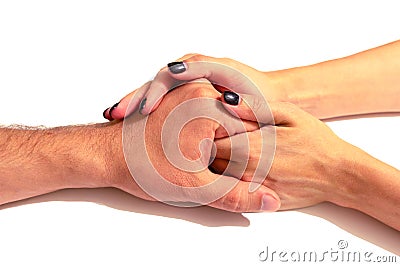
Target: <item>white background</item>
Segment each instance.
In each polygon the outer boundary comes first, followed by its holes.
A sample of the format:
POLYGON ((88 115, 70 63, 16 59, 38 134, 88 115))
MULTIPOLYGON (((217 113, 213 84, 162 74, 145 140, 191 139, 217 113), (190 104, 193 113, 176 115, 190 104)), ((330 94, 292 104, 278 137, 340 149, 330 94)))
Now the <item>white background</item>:
MULTIPOLYGON (((272 70, 303 65, 340 57, 400 39, 398 1, 139 1, 91 1, 81 0, 59 1, 0 1, 0 86, 1 124, 44 125, 48 126, 103 122, 101 112, 124 95, 148 80, 165 64, 186 53, 193 52, 220 57, 231 57, 262 70, 272 70)), ((354 211, 326 204, 298 211, 281 212, 270 214, 233 214, 205 207, 190 209, 183 209, 142 201, 117 190, 100 189, 96 190, 68 190, 0 207, 0 266, 254 266, 271 266, 277 262, 260 262, 257 255, 268 246, 270 250, 303 251, 335 251, 339 240, 347 240, 350 251, 372 252, 376 255, 400 255, 400 233, 366 216, 354 211)), ((329 123, 333 130, 344 139, 364 149, 374 156, 396 167, 400 167, 399 153, 400 117, 382 117, 329 123)))

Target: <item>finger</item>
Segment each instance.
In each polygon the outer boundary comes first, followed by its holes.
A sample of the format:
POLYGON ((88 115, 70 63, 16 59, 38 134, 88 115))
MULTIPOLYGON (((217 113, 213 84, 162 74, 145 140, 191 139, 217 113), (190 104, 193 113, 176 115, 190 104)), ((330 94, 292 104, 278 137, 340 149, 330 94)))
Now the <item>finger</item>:
MULTIPOLYGON (((152 95, 150 99, 147 99, 145 104, 154 106, 152 111, 156 109, 161 101, 163 96, 169 91, 169 88, 177 82, 168 75, 165 75, 165 67, 159 71, 159 72, 154 80, 156 84, 152 86, 157 86, 157 83, 161 83, 160 88, 167 88, 168 90, 160 90, 160 93, 156 94, 160 100, 153 104, 154 100, 152 95)), ((127 108, 126 105, 118 105, 117 113, 116 118, 123 118, 119 116, 121 113, 125 113, 125 116, 128 116, 136 110, 138 109, 141 102, 144 98, 147 98, 146 92, 147 92, 152 82, 149 82, 145 84, 147 89, 140 91, 136 94, 137 98, 134 102, 130 104, 130 108, 124 112, 124 108, 127 108)), ((124 102, 124 100, 128 100, 132 98, 135 93, 136 92, 132 92, 122 99, 121 102, 124 102)), ((188 54, 176 60, 178 61, 183 60, 187 58, 191 57, 196 54, 188 54)), ((104 115, 107 116, 109 110, 106 110, 104 115)))
MULTIPOLYGON (((120 105, 122 100, 121 100, 109 108, 106 109, 103 113, 103 117, 111 121, 115 119, 120 119, 118 115, 122 112, 125 112, 127 107, 122 107, 124 106, 120 105), (113 114, 114 112, 114 117, 110 114, 113 114)), ((123 98, 124 99, 132 99, 133 97, 137 92, 137 90, 134 90, 123 98)))
POLYGON ((254 95, 244 94, 237 94, 231 91, 225 91, 221 99, 222 103, 225 108, 229 112, 233 115, 242 119, 247 120, 253 121, 265 124, 273 124, 273 118, 272 113, 267 102, 264 97, 254 95))
POLYGON ((186 81, 190 81, 196 79, 205 78, 215 84, 216 89, 222 91, 228 88, 236 92, 259 95, 260 91, 254 83, 243 73, 236 68, 242 68, 249 70, 253 69, 238 62, 234 61, 228 63, 229 59, 221 59, 194 54, 195 55, 188 55, 183 57, 182 61, 178 61, 169 63, 167 68, 161 69, 154 79, 151 86, 142 101, 142 107, 141 112, 143 115, 147 115, 157 108, 163 97, 169 90, 178 86, 186 81), (230 66, 238 66, 235 68, 230 66))
MULTIPOLYGON (((256 94, 258 90, 249 78, 243 73, 238 70, 238 68, 243 67, 241 63, 234 61, 228 63, 229 59, 220 59, 197 54, 181 61, 173 62, 168 64, 168 72, 174 79, 184 81, 192 80, 201 78, 205 78, 215 85, 217 90, 223 91, 227 88, 238 93, 256 94), (231 66, 238 66, 234 68, 231 66)), ((253 69, 247 66, 246 65, 244 69, 253 69)))
MULTIPOLYGON (((256 212, 267 211, 272 212, 278 210, 280 207, 280 200, 278 195, 272 190, 262 185, 258 189, 251 193, 249 190, 250 183, 249 182, 237 180, 236 186, 222 197, 215 201, 209 204, 209 206, 233 212, 256 212)), ((231 180, 236 178, 227 176, 223 176, 219 179, 224 179, 228 182, 232 182, 231 180)))
POLYGON ((211 167, 216 173, 221 174, 225 171, 230 161, 218 158, 215 158, 213 162, 211 163, 211 167))
POLYGON ((142 98, 147 91, 151 83, 151 81, 149 81, 136 90, 130 93, 123 98, 116 104, 110 108, 104 111, 103 116, 106 118, 110 120, 117 119, 123 119, 123 118, 128 116, 133 113, 137 109, 142 98))
MULTIPOLYGON (((258 129, 259 129, 259 124, 253 121, 243 120, 241 121, 247 133, 248 132, 254 131, 258 129)), ((215 137, 216 139, 225 138, 230 136, 224 127, 220 126, 221 127, 218 127, 215 133, 215 137)))
POLYGON ((188 59, 196 55, 200 55, 196 53, 191 53, 184 55, 185 56, 179 58, 174 61, 176 62, 183 61, 188 59))
POLYGON ((229 161, 229 166, 223 166, 227 174, 243 179, 247 181, 252 181, 255 187, 252 187, 252 190, 265 180, 269 172, 274 156, 276 126, 267 125, 255 131, 242 133, 226 138, 214 140, 215 148, 215 158, 223 160, 229 161))
MULTIPOLYGON (((221 159, 226 160, 230 160, 231 158, 231 154, 232 146, 231 148, 232 143, 231 142, 230 137, 227 137, 225 138, 223 138, 214 140, 215 146, 216 144, 216 152, 215 157, 221 159)), ((231 137, 232 139, 234 136, 231 137)))
MULTIPOLYGON (((235 162, 217 158, 210 164, 212 170, 217 174, 222 174, 230 176, 235 177, 235 178, 240 177, 241 180, 254 183, 254 169, 257 168, 257 167, 254 162, 244 163, 245 162, 235 162), (244 172, 243 169, 244 164, 246 164, 249 169, 250 167, 250 170, 246 169, 244 172)), ((256 186, 258 187, 260 183, 256 186)), ((265 180, 264 178, 262 182, 265 180)))
POLYGON ((110 117, 109 112, 110 108, 108 108, 104 110, 103 113, 103 117, 108 120, 111 121, 114 119, 110 117))
POLYGON ((236 162, 215 158, 211 165, 211 168, 216 171, 216 173, 234 177, 238 179, 242 179, 246 181, 250 181, 252 179, 247 179, 247 175, 246 170, 247 163, 243 162, 236 162))
POLYGON ((228 137, 214 140, 216 147, 216 158, 218 158, 233 161, 244 162, 248 161, 249 156, 251 152, 250 149, 250 138, 248 132, 244 132, 228 137))
POLYGON ((141 99, 139 112, 144 115, 148 115, 157 108, 165 95, 173 88, 179 86, 183 82, 178 81, 172 77, 168 74, 168 69, 165 67, 159 71, 154 79, 151 84, 148 91, 146 93, 141 99))
POLYGON ((221 99, 224 107, 231 114, 242 119, 254 121, 264 124, 269 124, 285 126, 294 126, 301 117, 307 113, 291 103, 285 102, 268 102, 262 97, 252 95, 242 94, 239 95, 233 92, 226 91, 221 99))

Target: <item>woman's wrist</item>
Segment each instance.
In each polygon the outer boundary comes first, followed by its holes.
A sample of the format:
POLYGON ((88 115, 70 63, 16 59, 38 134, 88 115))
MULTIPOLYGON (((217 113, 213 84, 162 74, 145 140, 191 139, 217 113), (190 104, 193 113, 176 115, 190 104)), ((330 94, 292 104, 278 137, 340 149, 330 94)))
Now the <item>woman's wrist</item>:
MULTIPOLYGON (((332 104, 334 99, 338 97, 324 89, 324 83, 317 84, 317 80, 315 72, 309 67, 299 67, 290 69, 267 72, 265 74, 272 82, 272 88, 277 91, 280 98, 278 101, 292 103, 318 118, 323 118, 330 117, 335 108, 332 104)), ((266 88, 265 90, 270 90, 272 89, 266 88)))

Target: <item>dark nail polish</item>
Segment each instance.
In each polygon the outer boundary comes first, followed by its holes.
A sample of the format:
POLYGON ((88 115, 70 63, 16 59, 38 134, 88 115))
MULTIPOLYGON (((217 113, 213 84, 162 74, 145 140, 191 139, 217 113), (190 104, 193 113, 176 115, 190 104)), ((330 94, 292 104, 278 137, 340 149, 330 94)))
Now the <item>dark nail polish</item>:
POLYGON ((239 104, 239 95, 233 92, 229 91, 226 91, 222 94, 224 95, 224 99, 226 103, 231 105, 235 105, 235 106, 239 104))
POLYGON ((170 71, 171 72, 175 74, 178 74, 183 72, 186 71, 186 67, 184 63, 182 62, 170 62, 172 63, 168 63, 167 65, 170 71))
POLYGON ((113 119, 112 115, 112 111, 118 106, 120 102, 119 102, 115 104, 110 108, 109 113, 110 117, 113 119))
POLYGON ((108 110, 108 108, 104 110, 103 113, 103 117, 108 120, 107 116, 106 118, 106 113, 108 110))
POLYGON ((139 106, 139 111, 141 114, 142 111, 145 106, 147 99, 148 98, 144 98, 141 102, 139 106))

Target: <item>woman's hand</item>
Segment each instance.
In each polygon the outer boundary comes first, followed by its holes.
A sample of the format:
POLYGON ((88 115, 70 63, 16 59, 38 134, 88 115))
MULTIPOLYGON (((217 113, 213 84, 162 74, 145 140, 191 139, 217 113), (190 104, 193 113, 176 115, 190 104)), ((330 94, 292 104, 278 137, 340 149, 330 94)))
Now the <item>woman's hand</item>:
POLYGON ((109 162, 110 176, 110 186, 119 188, 141 198, 184 204, 189 202, 203 204, 230 211, 239 212, 275 211, 280 205, 279 198, 273 191, 262 185, 255 190, 250 192, 250 182, 227 176, 215 174, 207 168, 211 157, 214 138, 222 137, 257 129, 257 125, 249 122, 244 122, 232 116, 221 107, 221 103, 218 99, 220 95, 209 82, 202 81, 186 84, 169 94, 157 110, 149 116, 144 117, 136 113, 123 121, 113 124, 114 137, 109 141, 111 149, 109 162))
MULTIPOLYGON (((180 81, 205 78, 236 93, 255 94, 247 88, 249 79, 257 86, 262 94, 268 101, 289 102, 293 103, 314 116, 321 119, 338 117, 351 115, 387 112, 400 112, 399 84, 400 80, 400 40, 392 43, 346 57, 306 66, 268 72, 262 72, 234 60, 226 58, 214 58, 196 54, 189 54, 168 65, 159 72, 152 83, 141 88, 140 92, 133 101, 132 109, 127 110, 127 104, 132 97, 132 94, 127 95, 120 104, 106 110, 104 114, 107 119, 121 119, 142 105, 142 114, 148 114, 157 107, 163 96, 180 81), (248 79, 242 79, 241 75, 234 75, 238 72, 243 73, 248 79)), ((220 87, 221 92, 226 89, 220 87)))
POLYGON ((222 92, 227 88, 232 91, 239 93, 252 94, 257 94, 259 90, 266 97, 268 101, 286 101, 286 94, 283 89, 278 89, 277 84, 272 77, 272 73, 267 74, 232 59, 226 58, 217 58, 196 54, 188 54, 174 62, 168 64, 168 66, 161 69, 154 79, 138 89, 136 94, 132 92, 123 98, 120 102, 105 110, 103 114, 105 118, 110 120, 115 119, 121 119, 130 114, 139 108, 142 115, 147 115, 156 109, 167 92, 183 82, 194 80, 200 78, 205 78, 215 85, 215 87, 222 92), (132 103, 128 107, 130 100, 132 103))
MULTIPOLYGON (((247 169, 242 179, 249 180, 259 168, 263 168, 266 164, 258 166, 258 162, 261 157, 272 158, 271 151, 267 150, 260 151, 260 147, 269 142, 268 137, 271 135, 265 135, 261 138, 260 132, 269 132, 273 126, 276 131, 276 148, 272 166, 263 184, 276 192, 281 200, 281 210, 310 206, 325 201, 337 202, 337 198, 343 193, 344 189, 342 181, 346 179, 341 171, 341 160, 355 148, 349 144, 337 137, 324 123, 292 104, 273 102, 270 107, 276 126, 266 125, 248 135, 250 143, 250 155, 242 155, 246 162, 242 162, 236 158, 236 162, 232 162, 227 169, 228 164, 231 159, 231 153, 236 153, 240 147, 231 147, 229 138, 220 139, 215 141, 217 149, 216 155, 217 159, 213 162, 212 167, 222 173, 224 170, 226 175, 237 175, 236 171, 237 167, 247 163, 247 169), (266 152, 270 155, 262 155, 266 152)), ((224 107, 229 111, 242 119, 256 121, 254 113, 262 123, 272 123, 269 117, 262 117, 270 112, 266 105, 259 105, 260 101, 255 96, 241 95, 247 103, 243 100, 236 106, 224 103, 224 107)), ((231 99, 237 97, 234 93, 224 92, 224 99, 231 99)), ((247 138, 242 133, 230 138, 247 138)))

